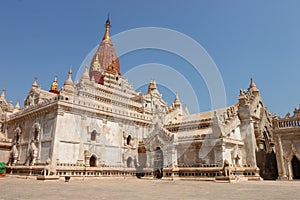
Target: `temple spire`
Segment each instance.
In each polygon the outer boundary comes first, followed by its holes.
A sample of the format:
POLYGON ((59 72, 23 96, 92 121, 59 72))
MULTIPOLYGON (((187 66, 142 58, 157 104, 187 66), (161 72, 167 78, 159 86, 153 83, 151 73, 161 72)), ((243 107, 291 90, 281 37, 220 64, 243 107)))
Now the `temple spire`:
POLYGON ((72 78, 72 70, 71 67, 68 73, 68 77, 64 84, 63 89, 64 91, 69 92, 74 92, 74 88, 72 78))
POLYGON ((20 110, 21 109, 20 104, 20 100, 18 100, 15 106, 15 110, 20 110))
POLYGON ((110 38, 110 26, 111 28, 110 22, 109 15, 108 13, 108 17, 106 21, 106 29, 105 34, 102 40, 102 41, 105 40, 109 40, 110 38))
POLYGON ((81 79, 81 80, 88 81, 90 80, 90 77, 88 69, 88 65, 86 64, 85 68, 85 72, 82 74, 81 79))
POLYGON ((34 76, 34 81, 32 85, 32 87, 38 87, 37 80, 39 78, 35 77, 34 76))
POLYGON ((176 92, 176 94, 174 102, 174 106, 177 107, 181 107, 181 101, 180 103, 178 92, 176 92))
POLYGON ((248 88, 256 88, 256 85, 252 77, 251 77, 250 81, 251 79, 250 87, 248 88))
POLYGON ((59 92, 58 89, 57 76, 55 76, 53 83, 51 85, 50 91, 49 92, 56 94, 60 93, 59 92))
POLYGON ((120 65, 119 60, 115 51, 114 47, 110 38, 110 22, 109 15, 106 21, 106 28, 105 33, 103 39, 98 48, 90 64, 90 69, 89 76, 93 79, 94 79, 96 83, 104 85, 104 76, 105 72, 116 75, 121 75, 120 70, 120 65))
POLYGON ((4 98, 5 100, 5 96, 6 88, 4 88, 2 89, 1 98, 4 98))
POLYGON ((64 85, 73 85, 72 76, 72 70, 70 67, 68 74, 68 78, 65 82, 64 85))
POLYGON ((151 80, 148 87, 148 93, 150 93, 152 91, 157 89, 156 82, 151 80))
POLYGON ((249 90, 253 92, 259 92, 259 90, 256 85, 253 78, 251 76, 251 80, 250 85, 248 89, 249 90))

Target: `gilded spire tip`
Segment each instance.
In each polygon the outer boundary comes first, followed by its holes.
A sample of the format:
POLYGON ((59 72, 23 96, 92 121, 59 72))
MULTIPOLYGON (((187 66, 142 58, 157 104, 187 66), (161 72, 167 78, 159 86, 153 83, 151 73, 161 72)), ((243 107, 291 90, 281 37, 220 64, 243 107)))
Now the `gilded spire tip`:
POLYGON ((107 40, 110 39, 110 26, 111 28, 109 15, 108 13, 108 17, 106 21, 106 29, 105 34, 103 38, 103 40, 107 40))

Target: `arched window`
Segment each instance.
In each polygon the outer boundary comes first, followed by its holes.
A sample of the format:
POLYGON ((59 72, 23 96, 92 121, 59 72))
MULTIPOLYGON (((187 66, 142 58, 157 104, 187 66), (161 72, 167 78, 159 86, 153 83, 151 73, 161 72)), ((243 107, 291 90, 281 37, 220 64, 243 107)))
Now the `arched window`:
POLYGON ((127 138, 127 145, 131 145, 131 141, 132 139, 130 134, 127 138))
POLYGON ((17 127, 15 130, 15 143, 18 143, 16 144, 20 143, 21 139, 21 131, 20 127, 17 127))
POLYGON ((91 141, 96 141, 96 136, 97 132, 94 130, 91 134, 91 141))
POLYGON ((33 140, 38 141, 39 140, 40 126, 38 123, 35 123, 32 128, 33 136, 33 140))

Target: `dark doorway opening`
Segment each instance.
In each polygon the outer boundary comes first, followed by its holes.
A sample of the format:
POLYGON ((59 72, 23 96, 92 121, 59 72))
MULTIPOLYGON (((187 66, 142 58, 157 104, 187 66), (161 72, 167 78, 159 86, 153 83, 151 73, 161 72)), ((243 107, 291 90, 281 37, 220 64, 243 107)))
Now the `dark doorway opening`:
POLYGON ((90 162, 90 167, 97 167, 97 162, 96 161, 97 159, 95 155, 93 155, 92 157, 91 155, 90 162))
POLYGON ((293 174, 293 179, 300 179, 300 163, 297 157, 295 156, 294 156, 291 162, 292 166, 293 174))
POLYGON ((260 151, 256 152, 256 157, 257 165, 260 170, 260 176, 265 180, 276 180, 278 177, 278 170, 277 166, 276 155, 274 151, 273 150, 269 153, 268 153, 264 150, 258 150, 260 151))
POLYGON ((141 178, 145 176, 145 174, 143 170, 143 168, 145 168, 147 164, 147 153, 146 148, 143 142, 139 142, 138 147, 138 157, 139 165, 136 170, 137 170, 136 174, 137 178, 141 178))
POLYGON ((164 163, 163 152, 160 147, 157 147, 155 151, 154 160, 154 177, 160 179, 163 177, 163 167, 164 163))
POLYGON ((132 164, 133 160, 130 156, 127 160, 127 167, 130 167, 128 168, 132 167, 132 164))

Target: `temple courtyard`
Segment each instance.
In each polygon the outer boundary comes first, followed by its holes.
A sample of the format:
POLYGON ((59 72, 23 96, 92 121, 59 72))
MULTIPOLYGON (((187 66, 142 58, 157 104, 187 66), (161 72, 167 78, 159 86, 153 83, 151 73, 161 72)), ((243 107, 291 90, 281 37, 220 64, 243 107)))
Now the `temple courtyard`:
POLYGON ((0 179, 0 200, 31 199, 43 199, 47 200, 58 199, 121 199, 207 199, 293 199, 299 199, 300 191, 300 181, 254 181, 231 183, 218 183, 207 181, 175 181, 147 179, 121 178, 83 179, 71 179, 68 183, 62 179, 59 181, 38 181, 34 179, 28 179, 8 176, 0 179))

